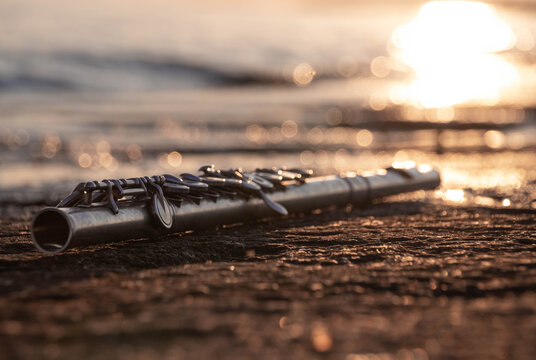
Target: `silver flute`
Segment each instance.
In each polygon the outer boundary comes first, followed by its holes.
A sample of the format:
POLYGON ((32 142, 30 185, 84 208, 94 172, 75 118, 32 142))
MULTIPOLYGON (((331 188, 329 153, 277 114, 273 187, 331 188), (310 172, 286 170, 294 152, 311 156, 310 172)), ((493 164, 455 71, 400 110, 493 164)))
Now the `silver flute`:
POLYGON ((63 200, 55 207, 44 208, 35 215, 31 224, 31 237, 36 248, 45 253, 59 253, 70 248, 108 242, 148 237, 184 231, 209 228, 219 225, 232 224, 287 215, 291 213, 308 213, 317 209, 349 205, 363 206, 378 198, 406 192, 435 189, 440 183, 440 174, 429 166, 409 167, 392 167, 380 170, 368 177, 354 173, 326 176, 313 176, 311 171, 299 169, 258 169, 252 172, 246 172, 240 169, 218 170, 211 164, 200 168, 201 175, 183 174, 177 176, 169 174, 157 176, 85 182, 80 184, 63 200))

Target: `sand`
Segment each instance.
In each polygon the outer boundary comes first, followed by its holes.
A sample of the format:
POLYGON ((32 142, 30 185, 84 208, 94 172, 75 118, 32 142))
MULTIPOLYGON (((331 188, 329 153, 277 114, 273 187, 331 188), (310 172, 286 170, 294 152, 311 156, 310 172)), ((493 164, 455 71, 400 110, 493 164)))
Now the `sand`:
POLYGON ((5 206, 0 228, 0 345, 6 358, 87 359, 240 358, 419 359, 532 359, 536 351, 536 236, 534 210, 497 209, 457 206, 409 200, 400 197, 365 209, 344 209, 317 214, 153 239, 137 240, 75 250, 56 256, 41 255, 34 250, 28 234, 28 217, 37 207, 5 206))

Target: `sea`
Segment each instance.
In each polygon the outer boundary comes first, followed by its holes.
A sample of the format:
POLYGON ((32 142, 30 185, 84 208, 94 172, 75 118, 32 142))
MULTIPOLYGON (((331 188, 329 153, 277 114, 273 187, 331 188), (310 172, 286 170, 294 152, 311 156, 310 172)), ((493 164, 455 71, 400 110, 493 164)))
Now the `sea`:
POLYGON ((484 2, 387 0, 377 1, 323 0, 269 1, 99 0, 80 2, 61 0, 0 0, 0 204, 54 204, 82 181, 121 178, 167 173, 196 173, 201 165, 213 164, 220 168, 298 167, 312 169, 318 174, 372 171, 398 164, 428 164, 442 172, 442 187, 435 192, 413 194, 411 199, 444 202, 459 206, 475 206, 536 211, 536 3, 529 1, 498 1, 484 2))

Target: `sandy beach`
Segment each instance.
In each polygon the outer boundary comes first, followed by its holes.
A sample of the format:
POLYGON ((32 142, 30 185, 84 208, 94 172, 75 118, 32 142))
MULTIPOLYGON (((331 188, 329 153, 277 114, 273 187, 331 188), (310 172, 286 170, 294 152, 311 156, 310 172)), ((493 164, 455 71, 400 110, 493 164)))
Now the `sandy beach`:
POLYGON ((62 1, 1 1, 0 7, 0 88, 0 358, 11 359, 331 359, 362 360, 533 359, 536 354, 536 96, 536 7, 529 1, 495 1, 466 8, 422 7, 425 1, 338 2, 231 2, 146 1, 80 4, 62 1), (296 167, 314 170, 319 175, 355 171, 363 173, 409 161, 429 165, 441 172, 442 182, 438 189, 388 197, 363 208, 349 207, 256 222, 73 249, 57 255, 39 254, 30 240, 30 221, 39 208, 57 205, 79 182, 169 173, 197 172, 200 165, 213 164, 220 168, 296 167), (414 43, 423 23, 430 27, 451 15, 463 31, 458 56, 444 38, 425 44, 426 52, 414 43), (442 67, 426 68, 422 58, 442 67), (469 13, 470 21, 457 15, 469 13))

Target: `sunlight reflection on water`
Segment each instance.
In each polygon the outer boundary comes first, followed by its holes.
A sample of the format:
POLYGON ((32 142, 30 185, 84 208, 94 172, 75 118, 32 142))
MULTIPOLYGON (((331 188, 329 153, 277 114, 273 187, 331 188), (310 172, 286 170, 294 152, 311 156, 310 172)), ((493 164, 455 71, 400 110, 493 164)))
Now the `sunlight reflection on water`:
POLYGON ((417 16, 409 24, 396 28, 391 39, 394 46, 393 55, 396 60, 411 67, 417 77, 410 85, 397 88, 392 97, 400 102, 405 100, 426 107, 445 107, 473 100, 483 105, 495 105, 500 101, 501 91, 518 80, 518 74, 515 67, 496 53, 512 49, 516 44, 516 36, 508 24, 497 16, 493 9, 488 5, 478 2, 452 1, 433 1, 424 5, 417 16))

